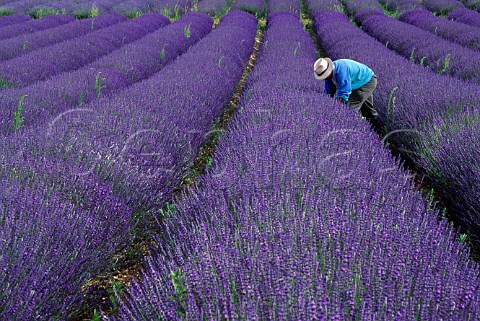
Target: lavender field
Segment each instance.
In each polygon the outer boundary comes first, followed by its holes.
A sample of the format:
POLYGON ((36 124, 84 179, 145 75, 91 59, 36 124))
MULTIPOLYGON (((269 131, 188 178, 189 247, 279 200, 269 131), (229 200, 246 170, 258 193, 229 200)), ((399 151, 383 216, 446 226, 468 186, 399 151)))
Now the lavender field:
POLYGON ((480 320, 480 2, 471 0, 0 0, 0 320, 120 321, 125 320, 328 320, 343 321, 480 320), (325 94, 323 82, 315 79, 312 66, 319 57, 354 59, 371 67, 378 79, 373 101, 379 117, 372 121, 325 94))

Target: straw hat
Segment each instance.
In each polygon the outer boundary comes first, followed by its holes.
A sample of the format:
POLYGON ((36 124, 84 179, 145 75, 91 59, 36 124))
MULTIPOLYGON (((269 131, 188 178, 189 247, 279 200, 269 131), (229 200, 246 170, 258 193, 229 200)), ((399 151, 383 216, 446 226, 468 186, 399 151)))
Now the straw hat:
POLYGON ((326 57, 325 58, 321 58, 317 60, 314 64, 314 74, 316 79, 320 80, 324 80, 331 74, 333 67, 333 63, 331 59, 326 57))

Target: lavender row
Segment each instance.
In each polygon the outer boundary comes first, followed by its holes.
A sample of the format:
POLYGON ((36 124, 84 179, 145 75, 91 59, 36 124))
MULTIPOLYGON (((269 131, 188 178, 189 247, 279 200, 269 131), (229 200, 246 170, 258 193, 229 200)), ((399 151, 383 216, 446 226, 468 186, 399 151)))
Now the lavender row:
POLYGON ((43 0, 17 0, 19 1, 10 2, 6 4, 0 6, 0 12, 8 13, 12 14, 13 13, 20 13, 27 14, 30 8, 31 8, 36 5, 41 4, 48 2, 49 1, 43 0))
POLYGON ((344 11, 343 6, 340 0, 328 0, 322 1, 310 0, 306 0, 305 3, 306 7, 311 15, 315 14, 317 12, 328 10, 344 11))
POLYGON ((152 6, 157 2, 161 2, 162 1, 148 0, 127 0, 129 1, 124 1, 112 7, 112 11, 120 13, 128 17, 132 17, 144 13, 149 12, 152 6))
POLYGON ((22 14, 12 14, 14 15, 4 16, 0 17, 0 27, 3 27, 28 21, 32 19, 32 18, 26 15, 22 14))
MULTIPOLYGON (((22 320, 66 318, 68 303, 81 301, 82 295, 79 286, 101 266, 106 269, 113 247, 129 242, 132 229, 132 212, 136 213, 135 220, 143 219, 138 215, 148 209, 154 213, 161 208, 180 178, 163 176, 159 163, 163 157, 182 166, 186 157, 192 158, 196 152, 179 139, 197 137, 197 148, 208 128, 228 101, 243 70, 243 64, 251 53, 256 30, 256 20, 252 17, 239 13, 225 16, 217 28, 155 77, 133 86, 120 95, 104 99, 78 111, 81 117, 69 116, 46 125, 43 132, 36 130, 22 133, 13 138, 2 138, 1 176, 8 179, 2 191, 24 189, 24 185, 31 186, 38 197, 31 201, 39 211, 25 211, 30 203, 18 202, 6 202, 8 213, 22 213, 14 218, 18 229, 9 230, 12 240, 22 239, 27 230, 30 236, 17 243, 9 240, 0 243, 9 252, 22 254, 1 257, 6 260, 7 282, 2 284, 0 293, 9 293, 0 313, 1 318, 22 320), (53 240, 56 247, 46 247, 43 256, 36 251, 21 253, 22 248, 33 248, 53 240), (110 232, 112 244, 94 243, 110 232), (82 237, 92 238, 91 248, 83 249, 82 237), (113 156, 117 142, 121 144, 118 157, 109 159, 105 152, 113 156), (103 160, 96 159, 98 166, 91 167, 93 154, 106 156, 103 160), (52 235, 46 235, 55 224, 64 224, 52 235), (191 126, 204 127, 204 132, 188 132, 191 126), (148 149, 152 146, 166 148, 152 153, 148 149), (151 201, 141 210, 138 206, 147 199, 151 201), (84 259, 74 253, 88 251, 84 259), (84 219, 95 225, 90 231, 84 219), (33 215, 38 212, 42 219, 34 220, 33 215), (189 80, 183 76, 194 69, 189 80), (25 300, 35 295, 40 301, 25 300), (62 277, 65 272, 68 276, 67 285, 62 277), (10 284, 15 284, 15 291, 10 291, 10 284), (89 144, 94 144, 91 150, 84 148, 89 144), (164 129, 169 129, 168 134, 163 136, 164 129), (183 154, 174 154, 183 148, 183 154), (155 170, 148 175, 148 168, 155 170), (102 222, 95 222, 97 216, 102 222), (197 64, 200 58, 203 64, 197 64)), ((21 194, 16 199, 30 199, 21 194)))
POLYGON ((445 39, 459 44, 472 50, 480 51, 480 28, 473 27, 462 23, 445 19, 434 15, 428 11, 421 9, 416 9, 414 10, 408 10, 400 15, 399 20, 421 28, 437 35, 445 39))
POLYGON ((212 167, 192 192, 176 205, 177 211, 165 219, 163 236, 158 238, 159 248, 149 259, 140 279, 133 284, 115 316, 103 316, 107 320, 294 320, 424 320, 443 319, 474 320, 478 312, 479 285, 476 265, 468 261, 466 247, 454 242, 452 229, 444 222, 438 222, 427 201, 411 190, 411 183, 369 128, 357 115, 318 92, 322 85, 315 81, 309 67, 316 58, 314 45, 296 15, 279 13, 269 17, 264 43, 246 90, 229 130, 220 137, 212 167))
POLYGON ((434 13, 440 15, 445 15, 452 11, 453 10, 457 9, 464 8, 464 6, 461 1, 455 0, 423 0, 422 3, 425 8, 434 13))
POLYGON ((169 24, 169 20, 162 15, 155 14, 151 15, 147 15, 108 27, 71 40, 47 47, 8 61, 6 61, 0 64, 0 79, 4 81, 5 87, 24 87, 39 81, 47 79, 62 72, 74 70, 94 61, 99 58, 166 25, 169 24))
POLYGON ((37 32, 33 34, 24 35, 1 41, 0 42, 0 63, 20 56, 42 48, 72 39, 80 37, 92 32, 108 27, 127 20, 124 16, 117 14, 104 14, 98 17, 82 20, 72 22, 65 25, 50 29, 37 32))
POLYGON ((344 6, 345 10, 348 14, 348 15, 353 16, 358 12, 362 10, 373 9, 381 11, 382 9, 380 2, 376 0, 364 0, 360 1, 354 0, 345 0, 341 1, 344 6))
MULTIPOLYGON (((6 180, 3 174, 0 185, 0 233, 2 237, 0 244, 0 268, 2 272, 0 276, 0 319, 5 320, 65 320, 69 314, 79 308, 83 300, 81 289, 92 276, 107 270, 110 266, 111 254, 123 250, 130 239, 130 235, 132 211, 119 199, 111 196, 111 186, 100 184, 91 179, 83 179, 85 184, 90 183, 90 187, 96 191, 88 194, 72 190, 73 201, 66 200, 64 195, 51 191, 52 187, 40 181, 27 187, 25 182, 19 183, 6 180), (81 197, 95 198, 99 204, 87 204, 81 197)), ((44 163, 45 169, 50 164, 44 163)))
POLYGON ((173 19, 178 19, 178 17, 191 10, 193 6, 193 0, 164 0, 157 3, 152 6, 151 10, 155 12, 159 12, 173 19))
MULTIPOLYGON (((446 131, 447 137, 454 133, 459 124, 448 120, 446 125, 439 127, 438 122, 444 119, 452 119, 451 115, 465 116, 463 122, 470 122, 475 118, 464 111, 479 105, 480 101, 478 96, 479 86, 467 84, 454 78, 437 75, 424 68, 418 66, 395 54, 351 24, 346 17, 338 13, 328 12, 316 16, 315 20, 319 41, 329 56, 333 58, 350 57, 371 66, 379 78, 375 99, 379 117, 378 121, 383 130, 384 140, 390 143, 406 159, 417 165, 417 169, 426 173, 430 180, 436 182, 439 178, 452 176, 454 168, 460 166, 472 167, 463 175, 470 175, 472 179, 477 180, 478 175, 472 173, 478 161, 471 160, 469 153, 458 153, 449 155, 450 169, 446 166, 441 170, 435 166, 425 167, 425 159, 430 157, 432 146, 428 143, 438 141, 436 128, 446 131), (339 38, 344 34, 350 34, 350 38, 339 38)), ((438 183, 432 186, 442 192, 442 198, 454 200, 452 204, 456 208, 460 208, 462 200, 466 197, 473 203, 477 203, 477 196, 480 192, 474 185, 451 188, 443 188, 438 183)), ((480 235, 475 232, 480 223, 478 210, 474 212, 452 212, 463 223, 463 227, 470 231, 476 243, 480 235)))
POLYGON ((232 8, 233 10, 237 9, 246 11, 256 15, 261 16, 265 15, 266 9, 267 4, 265 0, 236 0, 233 5, 232 8))
MULTIPOLYGON (((401 55, 421 65, 427 66, 438 73, 451 75, 465 81, 476 83, 480 83, 480 53, 443 39, 438 36, 417 27, 384 15, 372 15, 361 21, 362 28, 365 32, 390 48, 396 51, 401 55)), ((458 34, 459 38, 463 34, 458 34)))
POLYGON ((267 10, 268 14, 271 14, 276 12, 285 11, 289 11, 293 12, 297 14, 300 14, 301 10, 301 4, 300 0, 270 0, 268 3, 267 10))
POLYGON ((420 8, 424 8, 424 7, 421 2, 420 2, 416 0, 380 0, 379 2, 386 6, 389 11, 394 12, 401 13, 407 10, 411 9, 420 8))
MULTIPOLYGON (((64 73, 37 84, 16 90, 9 90, 4 93, 0 102, 0 134, 5 135, 33 126, 43 126, 59 115, 75 108, 81 108, 86 104, 101 97, 109 96, 135 83, 143 80, 153 75, 186 51, 199 40, 210 32, 213 21, 206 14, 196 13, 187 13, 175 22, 115 51, 75 72, 64 73), (15 118, 20 100, 23 108, 21 126, 14 126, 15 118)), ((160 15, 151 12, 150 16, 160 15)))
POLYGON ((31 33, 64 25, 65 24, 70 23, 76 19, 72 16, 66 15, 51 15, 53 16, 48 16, 41 19, 32 20, 22 23, 20 23, 0 28, 0 41, 5 39, 12 38, 16 36, 25 35, 31 33))
POLYGON ((197 9, 199 12, 203 12, 213 16, 220 16, 224 14, 229 8, 232 4, 234 0, 199 0, 197 5, 197 9))
POLYGON ((466 24, 477 27, 480 27, 480 12, 476 12, 468 9, 457 9, 450 12, 447 17, 448 19, 457 21, 466 24))

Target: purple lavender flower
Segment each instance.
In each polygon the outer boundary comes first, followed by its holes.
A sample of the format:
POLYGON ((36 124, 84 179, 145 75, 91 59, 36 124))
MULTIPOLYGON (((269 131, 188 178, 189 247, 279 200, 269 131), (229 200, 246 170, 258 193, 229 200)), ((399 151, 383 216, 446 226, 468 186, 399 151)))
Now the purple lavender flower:
POLYGON ((480 27, 480 13, 467 9, 455 9, 449 13, 447 17, 449 20, 453 20, 470 25, 478 27, 480 27))
POLYGON ((23 14, 14 14, 6 16, 1 16, 0 19, 0 27, 3 27, 28 21, 32 19, 30 16, 23 14))
POLYGON ((18 23, 13 25, 7 26, 0 28, 0 41, 5 39, 12 38, 18 36, 36 32, 46 29, 57 27, 65 24, 70 23, 76 19, 72 16, 66 15, 52 15, 40 19, 32 20, 22 23, 18 23))

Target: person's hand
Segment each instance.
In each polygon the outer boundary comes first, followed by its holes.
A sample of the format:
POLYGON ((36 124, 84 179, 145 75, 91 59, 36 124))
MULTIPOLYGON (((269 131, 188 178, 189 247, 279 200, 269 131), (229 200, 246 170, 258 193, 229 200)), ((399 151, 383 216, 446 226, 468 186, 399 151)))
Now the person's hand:
POLYGON ((345 102, 341 99, 340 98, 336 98, 336 101, 340 103, 344 104, 347 102, 345 102))

